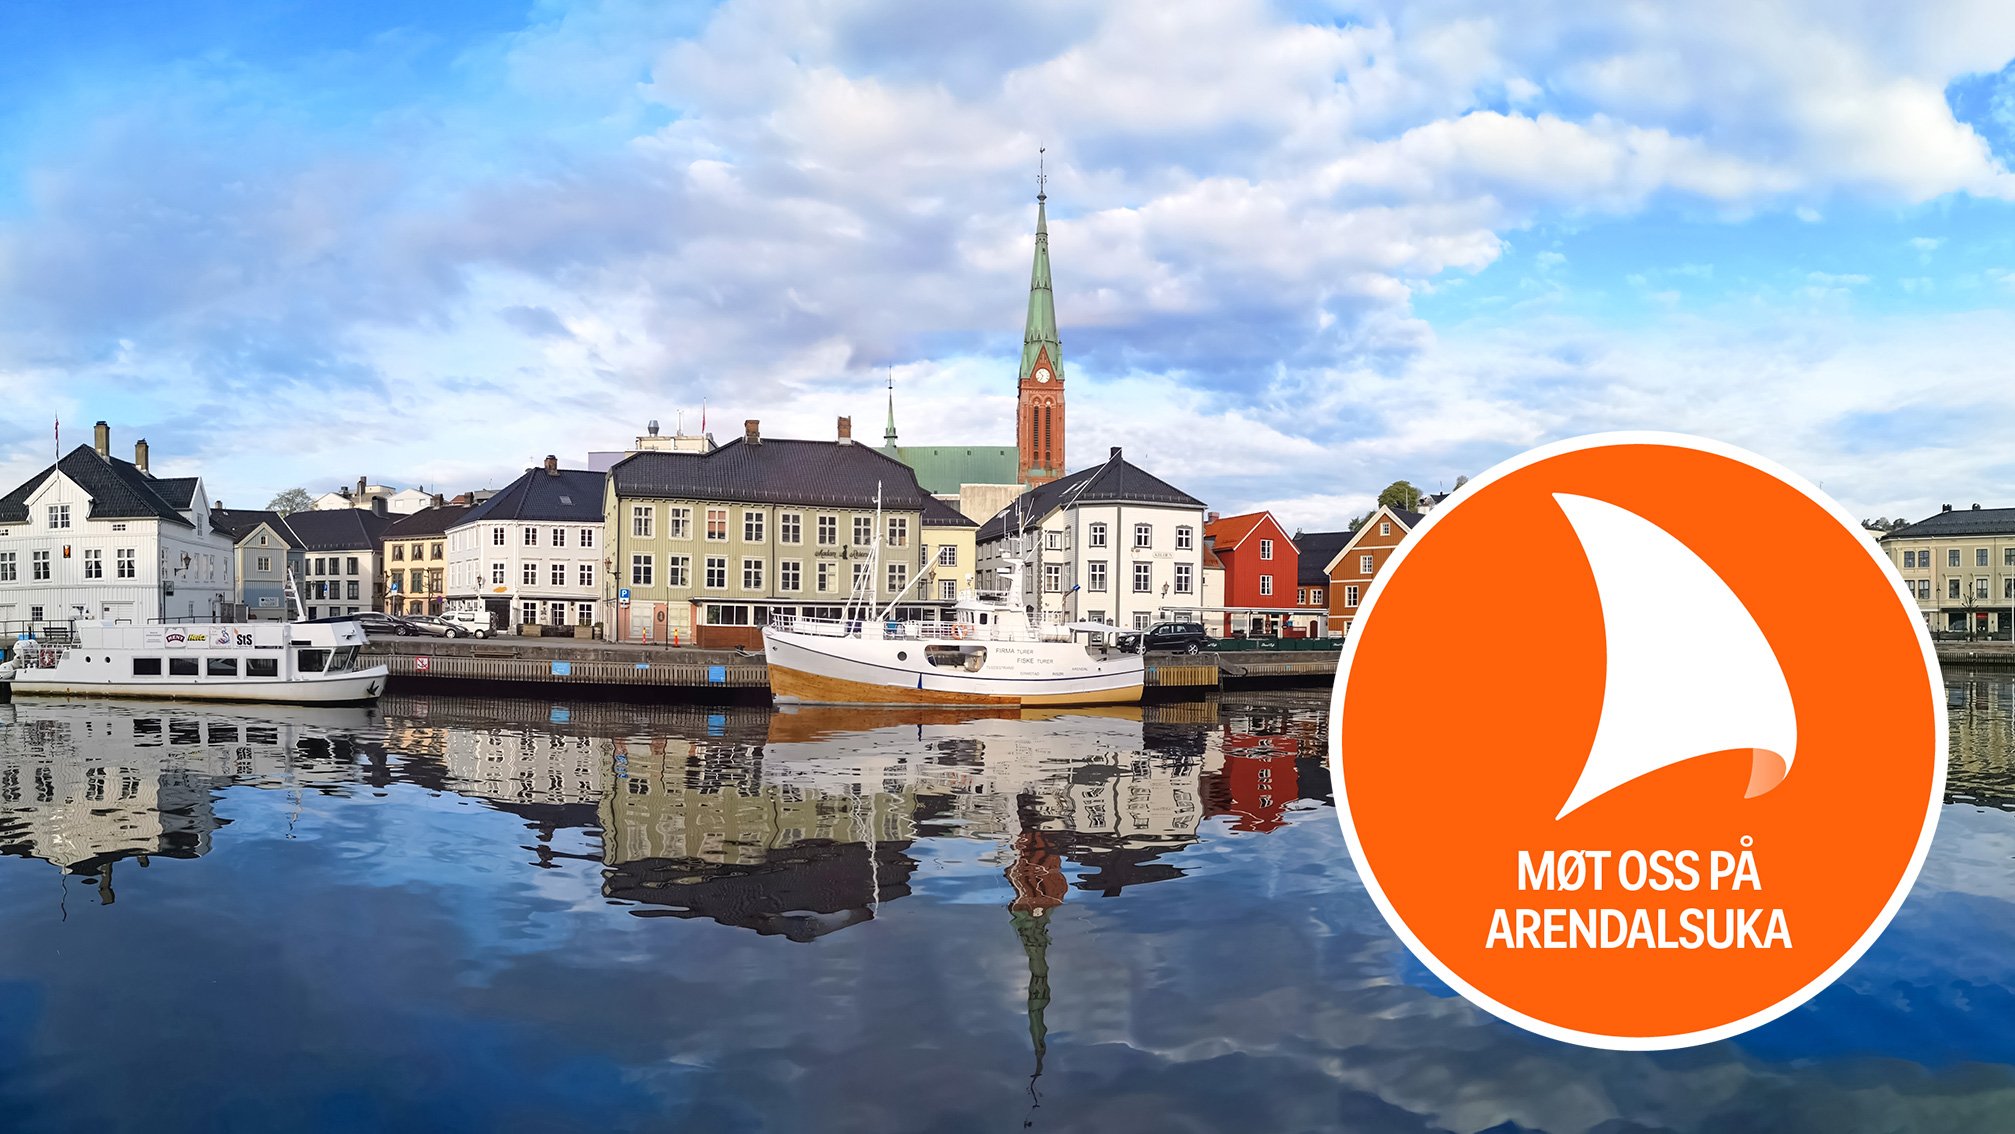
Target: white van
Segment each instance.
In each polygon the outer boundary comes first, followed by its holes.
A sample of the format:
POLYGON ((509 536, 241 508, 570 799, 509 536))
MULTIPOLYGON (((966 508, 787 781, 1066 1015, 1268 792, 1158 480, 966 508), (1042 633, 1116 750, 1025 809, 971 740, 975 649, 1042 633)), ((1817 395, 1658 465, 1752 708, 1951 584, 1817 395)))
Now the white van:
POLYGON ((479 639, 484 638, 494 633, 490 612, 484 608, 460 608, 446 611, 440 616, 443 623, 447 625, 451 636, 472 636, 479 639))

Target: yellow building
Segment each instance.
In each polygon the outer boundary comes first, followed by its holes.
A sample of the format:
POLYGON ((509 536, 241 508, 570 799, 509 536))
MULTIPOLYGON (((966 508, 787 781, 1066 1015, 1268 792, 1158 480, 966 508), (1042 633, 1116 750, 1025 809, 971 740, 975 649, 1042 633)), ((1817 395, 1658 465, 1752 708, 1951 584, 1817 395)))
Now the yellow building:
POLYGON ((2009 636, 2015 609, 2015 508, 1984 509, 1977 504, 1959 511, 1948 506, 1938 514, 1880 537, 1886 557, 1894 564, 1932 630, 2009 636))

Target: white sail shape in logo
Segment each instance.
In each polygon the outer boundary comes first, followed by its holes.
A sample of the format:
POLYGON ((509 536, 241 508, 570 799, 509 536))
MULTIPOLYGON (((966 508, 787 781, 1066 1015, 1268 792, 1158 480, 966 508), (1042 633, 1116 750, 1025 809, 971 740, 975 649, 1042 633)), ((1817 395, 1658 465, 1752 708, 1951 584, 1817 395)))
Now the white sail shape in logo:
POLYGON ((1795 709, 1780 665, 1753 618, 1723 580, 1689 548, 1657 525, 1621 507, 1582 495, 1554 494, 1581 544, 1595 580, 1603 617, 1607 654, 1604 697, 1596 734, 1580 776, 1557 818, 1652 771, 1708 753, 1745 749, 1752 751, 1751 775, 1745 798, 1760 795, 1780 783, 1792 765, 1797 735, 1795 709))

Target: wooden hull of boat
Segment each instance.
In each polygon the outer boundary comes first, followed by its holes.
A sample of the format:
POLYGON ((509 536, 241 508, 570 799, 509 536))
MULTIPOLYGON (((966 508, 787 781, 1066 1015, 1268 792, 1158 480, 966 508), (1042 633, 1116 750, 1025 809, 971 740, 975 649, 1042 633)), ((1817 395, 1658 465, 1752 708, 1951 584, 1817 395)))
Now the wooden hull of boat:
POLYGON ((1117 688, 1047 694, 1035 693, 1004 695, 917 688, 842 679, 771 664, 768 669, 773 696, 779 704, 918 706, 1037 707, 1137 704, 1142 698, 1142 686, 1138 683, 1117 688))

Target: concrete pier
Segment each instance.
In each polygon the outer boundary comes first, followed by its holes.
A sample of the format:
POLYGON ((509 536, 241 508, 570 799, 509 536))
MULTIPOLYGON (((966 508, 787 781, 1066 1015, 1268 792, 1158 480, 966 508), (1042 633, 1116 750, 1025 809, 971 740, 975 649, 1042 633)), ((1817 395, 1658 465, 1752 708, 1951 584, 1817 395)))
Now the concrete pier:
MULTIPOLYGON (((567 687, 584 695, 619 696, 631 693, 682 700, 767 701, 767 669, 762 654, 739 651, 587 642, 564 639, 492 639, 480 640, 373 639, 364 654, 368 662, 388 665, 394 689, 412 692, 470 690, 480 687, 537 687, 543 696, 567 687)), ((1338 654, 1333 651, 1303 651, 1275 654, 1252 651, 1233 654, 1150 654, 1145 667, 1146 687, 1170 697, 1200 696, 1219 689, 1271 684, 1327 684, 1334 676, 1338 654)))

